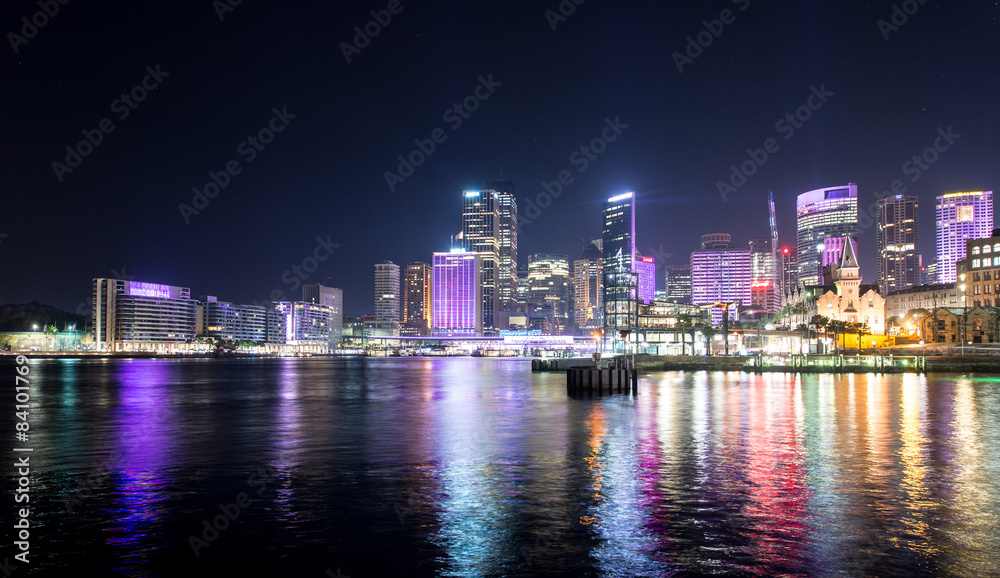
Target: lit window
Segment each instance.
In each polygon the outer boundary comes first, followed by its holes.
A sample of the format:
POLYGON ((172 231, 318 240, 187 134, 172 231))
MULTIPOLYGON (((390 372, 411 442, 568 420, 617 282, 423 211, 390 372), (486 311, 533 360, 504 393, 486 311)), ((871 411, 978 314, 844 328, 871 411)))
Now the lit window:
POLYGON ((983 254, 987 254, 991 253, 991 249, 990 245, 984 245, 982 248, 982 252, 983 254))
POLYGON ((972 248, 972 255, 979 255, 980 253, 980 248, 977 246, 973 247, 972 248))
POLYGON ((972 263, 972 267, 975 268, 979 268, 981 265, 981 260, 979 259, 973 259, 972 263))
POLYGON ((983 266, 986 267, 991 267, 992 265, 992 259, 990 258, 984 258, 983 261, 983 266))

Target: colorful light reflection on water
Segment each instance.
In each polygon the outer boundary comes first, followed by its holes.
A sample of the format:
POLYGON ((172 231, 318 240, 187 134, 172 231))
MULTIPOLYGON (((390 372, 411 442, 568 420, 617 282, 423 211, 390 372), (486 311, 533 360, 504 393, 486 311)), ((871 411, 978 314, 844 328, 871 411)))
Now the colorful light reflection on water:
POLYGON ((1000 575, 1000 382, 954 376, 813 376, 686 373, 661 373, 644 377, 638 397, 568 398, 561 374, 530 374, 525 361, 454 359, 286 360, 39 362, 36 414, 38 488, 53 495, 39 514, 40 528, 51 528, 44 565, 86 567, 122 575, 221 575, 238 567, 320 576, 339 566, 345 575, 551 576, 651 576, 717 573, 753 575, 1000 575), (199 557, 193 554, 188 539, 242 491, 253 501, 199 557), (95 459, 109 462, 110 474, 71 512, 60 504, 95 459), (251 480, 264 467, 268 484, 257 489, 251 480))

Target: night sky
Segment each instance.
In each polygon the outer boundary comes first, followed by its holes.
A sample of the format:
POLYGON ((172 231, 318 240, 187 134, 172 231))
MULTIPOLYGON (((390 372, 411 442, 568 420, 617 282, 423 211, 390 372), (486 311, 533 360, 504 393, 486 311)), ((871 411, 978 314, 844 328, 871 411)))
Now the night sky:
MULTIPOLYGON (((0 51, 3 138, 0 142, 0 303, 46 302, 71 311, 86 309, 93 278, 119 276, 190 287, 193 293, 241 303, 302 296, 289 281, 292 267, 317 254, 318 266, 305 280, 344 288, 346 314, 372 312, 373 265, 386 259, 402 265, 447 249, 460 227, 461 190, 501 178, 516 182, 522 215, 535 218, 521 229, 519 261, 538 251, 578 256, 584 239, 600 236, 600 204, 615 193, 637 191, 637 247, 669 264, 685 263, 704 233, 729 232, 742 247, 750 237, 767 237, 767 192, 774 191, 782 242, 794 246, 794 197, 808 190, 857 182, 862 208, 897 179, 921 199, 921 248, 927 262, 934 257, 933 198, 948 191, 1000 189, 1000 10, 996 2, 896 2, 890 2, 611 2, 600 0, 517 2, 240 2, 69 2, 44 19, 37 1, 10 0, 0 10, 6 41, 0 51), (725 201, 716 185, 772 137, 779 148, 725 201), (391 191, 385 174, 419 146, 434 151, 391 191), (953 135, 934 163, 917 173, 904 165, 950 128, 953 135), (574 180, 538 214, 526 207, 564 170, 574 180), (227 184, 195 214, 181 211, 212 178, 227 184), (818 105, 797 128, 775 122, 809 103, 818 105), (378 35, 366 40, 354 31, 367 25, 378 35), (596 139, 600 154, 579 151, 596 139), (371 25, 373 9, 388 24, 371 25), (708 47, 687 48, 697 35, 708 47)), ((860 236, 862 274, 874 282, 874 229, 860 236)))

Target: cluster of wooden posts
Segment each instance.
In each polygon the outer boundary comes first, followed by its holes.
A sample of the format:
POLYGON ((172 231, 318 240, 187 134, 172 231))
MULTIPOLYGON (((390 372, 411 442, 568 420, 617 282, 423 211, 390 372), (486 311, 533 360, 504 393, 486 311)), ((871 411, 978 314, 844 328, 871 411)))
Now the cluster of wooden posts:
POLYGON ((567 393, 572 394, 584 393, 611 394, 616 393, 637 394, 637 370, 624 359, 620 358, 613 368, 604 368, 592 366, 579 366, 568 368, 567 373, 567 393))

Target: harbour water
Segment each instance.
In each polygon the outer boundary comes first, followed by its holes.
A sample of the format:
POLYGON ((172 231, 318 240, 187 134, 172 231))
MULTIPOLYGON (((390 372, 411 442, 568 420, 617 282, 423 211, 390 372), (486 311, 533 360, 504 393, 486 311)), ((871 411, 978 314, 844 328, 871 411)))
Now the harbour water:
MULTIPOLYGON (((115 360, 41 360, 31 362, 31 567, 17 564, 14 575, 189 576, 555 576, 774 575, 983 576, 1000 574, 1000 378, 954 375, 811 375, 673 372, 640 375, 639 395, 567 396, 565 374, 532 374, 525 359, 301 358, 293 359, 115 360)), ((0 401, 5 423, 14 423, 13 358, 0 361, 8 391, 0 401)), ((13 510, 13 471, 4 476, 5 513, 13 510)), ((13 562, 13 531, 8 527, 1 557, 13 562)), ((13 426, 2 442, 5 455, 12 456, 13 426)))

